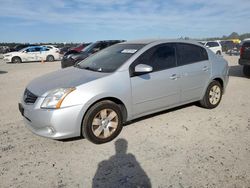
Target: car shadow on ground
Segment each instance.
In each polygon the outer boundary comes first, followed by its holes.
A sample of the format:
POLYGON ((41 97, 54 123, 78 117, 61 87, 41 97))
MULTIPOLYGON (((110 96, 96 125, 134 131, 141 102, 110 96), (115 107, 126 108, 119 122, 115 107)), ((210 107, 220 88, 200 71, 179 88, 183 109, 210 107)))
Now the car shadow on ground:
POLYGON ((4 74, 9 72, 6 71, 1 71, 0 69, 0 74, 4 74))
POLYGON ((116 153, 107 160, 104 160, 99 163, 95 174, 92 180, 92 188, 102 187, 115 188, 120 187, 124 188, 131 187, 138 187, 151 188, 151 182, 149 178, 134 155, 130 153, 127 153, 128 143, 125 139, 118 139, 115 143, 115 147, 116 153))
POLYGON ((245 77, 243 74, 242 70, 242 66, 238 65, 233 65, 235 66, 230 66, 229 69, 229 76, 238 77, 245 77))

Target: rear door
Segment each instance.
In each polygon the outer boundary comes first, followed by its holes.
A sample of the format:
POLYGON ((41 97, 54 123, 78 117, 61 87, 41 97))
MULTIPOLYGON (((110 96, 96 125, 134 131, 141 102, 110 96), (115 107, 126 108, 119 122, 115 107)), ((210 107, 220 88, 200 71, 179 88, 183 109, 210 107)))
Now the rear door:
POLYGON ((211 65, 208 59, 208 55, 205 49, 202 47, 192 44, 182 43, 178 43, 177 46, 177 64, 181 72, 181 83, 180 81, 181 89, 181 103, 185 103, 191 101, 200 100, 209 80, 211 71, 211 65))
POLYGON ((25 51, 26 53, 23 58, 25 61, 37 61, 38 59, 38 57, 40 53, 40 48, 38 47, 31 47, 29 48, 25 51))
POLYGON ((176 52, 175 45, 171 44, 164 44, 153 47, 142 54, 130 67, 131 81, 133 113, 135 116, 149 112, 156 111, 174 105, 179 104, 180 100, 180 93, 179 76, 180 72, 176 66, 176 52), (133 74, 136 65, 143 64, 152 66, 153 72, 141 75, 137 75, 133 74))

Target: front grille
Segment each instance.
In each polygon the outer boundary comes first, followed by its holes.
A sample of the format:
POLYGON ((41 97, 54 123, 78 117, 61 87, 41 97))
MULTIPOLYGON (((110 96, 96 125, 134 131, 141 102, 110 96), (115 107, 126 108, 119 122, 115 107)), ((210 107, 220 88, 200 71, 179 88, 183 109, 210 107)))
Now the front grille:
POLYGON ((37 96, 32 93, 27 89, 26 89, 24 93, 23 99, 26 104, 34 104, 37 98, 37 96))

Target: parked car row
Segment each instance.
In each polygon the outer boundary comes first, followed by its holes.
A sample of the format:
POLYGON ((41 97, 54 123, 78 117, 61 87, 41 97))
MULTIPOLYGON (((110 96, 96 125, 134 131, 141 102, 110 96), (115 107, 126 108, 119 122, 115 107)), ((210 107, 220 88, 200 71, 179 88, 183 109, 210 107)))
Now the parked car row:
POLYGON ((123 42, 125 41, 123 40, 106 40, 102 41, 98 41, 90 44, 86 47, 81 50, 82 51, 72 53, 71 54, 72 50, 69 50, 69 52, 65 53, 61 61, 61 67, 64 68, 75 65, 77 63, 83 60, 89 56, 103 49, 118 43, 123 42))

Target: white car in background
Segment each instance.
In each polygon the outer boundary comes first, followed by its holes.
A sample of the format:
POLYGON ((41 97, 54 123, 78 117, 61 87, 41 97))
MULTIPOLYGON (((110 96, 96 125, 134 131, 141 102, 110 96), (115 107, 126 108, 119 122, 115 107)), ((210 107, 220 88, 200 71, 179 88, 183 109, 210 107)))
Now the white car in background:
POLYGON ((215 53, 215 54, 220 55, 222 54, 222 47, 219 41, 208 41, 204 42, 201 42, 203 45, 207 47, 215 53))
POLYGON ((60 59, 59 50, 58 51, 53 49, 51 49, 45 46, 32 46, 23 49, 16 52, 12 52, 4 54, 4 61, 8 63, 16 63, 29 62, 42 61, 42 60, 51 62, 55 60, 59 60, 60 59))

